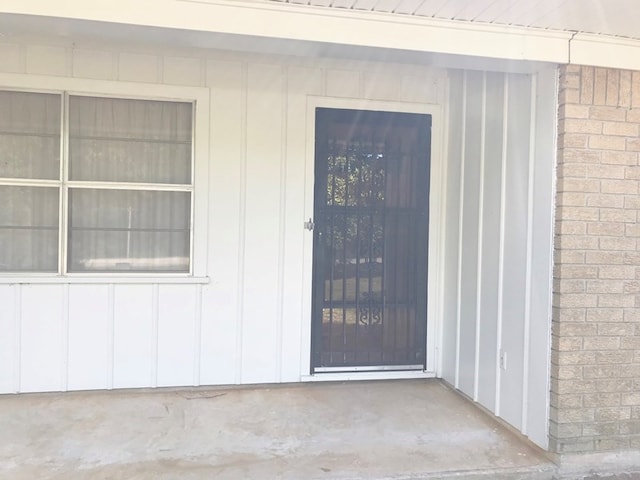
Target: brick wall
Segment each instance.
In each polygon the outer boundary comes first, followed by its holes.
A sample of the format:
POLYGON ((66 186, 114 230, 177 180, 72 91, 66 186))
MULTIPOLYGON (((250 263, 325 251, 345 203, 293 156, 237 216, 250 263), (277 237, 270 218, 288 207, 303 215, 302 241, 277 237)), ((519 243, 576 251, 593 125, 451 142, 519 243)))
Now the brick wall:
POLYGON ((640 72, 634 72, 567 65, 560 72, 557 191, 551 389, 551 450, 560 453, 636 449, 640 448, 640 255, 639 195, 640 173, 640 72))

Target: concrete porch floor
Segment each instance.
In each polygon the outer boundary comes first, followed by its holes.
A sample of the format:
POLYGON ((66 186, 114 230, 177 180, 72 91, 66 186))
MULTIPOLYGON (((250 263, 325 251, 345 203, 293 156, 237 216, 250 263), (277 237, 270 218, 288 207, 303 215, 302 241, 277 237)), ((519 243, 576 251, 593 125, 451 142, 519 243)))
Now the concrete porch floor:
POLYGON ((324 479, 539 478, 552 478, 555 467, 542 454, 437 380, 390 381, 310 384, 248 388, 212 388, 0 396, 0 478, 14 480, 75 479, 178 479, 183 480, 222 479, 324 479))

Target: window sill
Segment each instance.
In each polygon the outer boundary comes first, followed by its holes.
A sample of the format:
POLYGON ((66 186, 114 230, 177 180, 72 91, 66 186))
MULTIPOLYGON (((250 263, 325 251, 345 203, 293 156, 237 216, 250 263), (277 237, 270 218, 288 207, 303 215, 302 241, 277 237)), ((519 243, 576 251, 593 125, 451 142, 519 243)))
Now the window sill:
POLYGON ((206 284, 210 283, 210 277, 176 276, 131 276, 115 275, 111 276, 107 275, 97 276, 35 276, 0 276, 0 284, 206 284))

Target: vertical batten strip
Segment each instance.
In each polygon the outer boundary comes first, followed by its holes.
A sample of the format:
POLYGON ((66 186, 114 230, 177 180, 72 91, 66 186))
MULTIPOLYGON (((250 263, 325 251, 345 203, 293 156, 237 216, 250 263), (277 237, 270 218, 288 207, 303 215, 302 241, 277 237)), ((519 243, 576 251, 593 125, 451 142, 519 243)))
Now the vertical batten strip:
POLYGON ((494 412, 498 417, 500 414, 501 367, 502 334, 503 310, 504 272, 505 230, 506 200, 506 176, 507 154, 508 126, 509 119, 508 114, 509 75, 504 73, 503 121, 502 155, 501 168, 500 216, 499 249, 498 286, 497 338, 496 365, 496 386, 495 407, 494 412))
MULTIPOLYGON (((439 202, 440 206, 436 216, 437 221, 436 225, 444 227, 438 229, 437 244, 429 243, 429 260, 435 263, 435 278, 428 277, 428 286, 427 301, 437 296, 436 307, 432 311, 427 310, 427 332, 432 325, 434 342, 430 342, 427 336, 427 349, 431 346, 434 350, 433 358, 435 363, 431 366, 427 358, 427 369, 436 372, 436 377, 443 378, 444 344, 444 333, 445 299, 444 288, 440 287, 445 285, 446 271, 446 255, 442 255, 445 250, 447 238, 447 220, 448 202, 447 187, 449 180, 449 142, 444 140, 451 134, 450 116, 451 106, 449 101, 442 101, 444 110, 440 119, 443 130, 435 129, 432 122, 432 152, 433 146, 434 132, 441 131, 436 140, 441 143, 441 158, 446 161, 438 162, 436 167, 431 166, 430 187, 430 193, 434 184, 433 178, 441 178, 440 189, 441 194, 439 202), (428 316, 433 313, 432 318, 428 316)), ((446 82, 445 86, 439 90, 444 98, 449 99, 451 92, 450 82, 446 82)), ((433 234, 430 226, 434 225, 430 213, 429 226, 429 236, 433 234)))
POLYGON ((456 320, 456 347, 455 370, 455 387, 459 389, 460 361, 460 352, 461 304, 462 300, 461 296, 462 284, 462 261, 463 239, 462 235, 464 218, 463 219, 464 197, 465 164, 466 148, 466 128, 467 100, 467 71, 463 71, 462 94, 462 115, 461 138, 461 154, 459 210, 458 229, 458 259, 457 282, 457 296, 456 301, 457 305, 456 320))
POLYGON ((483 222, 484 197, 485 155, 486 133, 486 116, 487 76, 486 72, 483 72, 482 85, 481 134, 479 185, 478 218, 477 266, 476 289, 476 314, 475 345, 474 376, 474 386, 473 397, 474 401, 478 401, 479 387, 480 347, 480 343, 481 321, 482 317, 481 313, 482 301, 481 297, 482 267, 483 231, 484 227, 483 222))
POLYGON ((526 257, 525 292, 525 305, 523 345, 523 371, 522 424, 521 431, 526 434, 528 430, 528 402, 529 380, 530 333, 531 315, 531 303, 532 283, 531 279, 532 271, 533 240, 534 190, 534 161, 536 153, 536 117, 537 113, 536 104, 537 76, 532 74, 531 81, 530 104, 530 136, 529 149, 527 215, 527 234, 526 257))
POLYGON ((108 284, 108 302, 107 306, 108 310, 107 315, 107 333, 108 337, 107 340, 107 360, 106 385, 109 390, 113 389, 114 381, 114 352, 115 344, 114 340, 115 332, 115 284, 108 284))
POLYGON ((61 391, 68 391, 69 365, 69 337, 70 333, 69 326, 69 284, 64 284, 62 287, 62 300, 61 309, 62 323, 61 354, 62 358, 61 363, 61 391))
POLYGON ((151 386, 154 388, 158 386, 158 372, 159 350, 159 284, 152 284, 152 314, 151 318, 152 322, 151 335, 151 386))
POLYGON ((15 344, 14 353, 14 367, 13 376, 14 392, 18 394, 21 390, 21 372, 22 336, 21 332, 22 300, 22 284, 14 284, 14 340, 15 344))
POLYGON ((280 186, 278 230, 278 260, 277 283, 276 326, 276 347, 275 351, 276 361, 276 382, 282 382, 282 374, 283 338, 284 293, 286 238, 286 197, 287 191, 286 186, 288 153, 287 146, 288 82, 288 70, 286 66, 282 66, 282 98, 281 109, 282 113, 281 134, 281 153, 279 178, 280 186))
POLYGON ((194 353, 193 362, 193 385, 198 387, 201 383, 201 359, 202 343, 201 339, 202 335, 202 313, 203 303, 202 296, 203 287, 201 283, 196 286, 195 304, 194 309, 195 316, 193 346, 194 353))
MULTIPOLYGON (((302 347, 300 351, 300 375, 311 375, 312 363, 312 329, 311 325, 312 315, 312 283, 313 269, 312 250, 307 247, 308 237, 303 235, 301 239, 302 265, 302 283, 303 287, 301 307, 299 312, 302 325, 300 332, 300 342, 302 347)), ((304 219, 310 207, 310 212, 314 212, 313 196, 315 175, 312 177, 313 167, 315 163, 313 154, 309 154, 309 145, 315 137, 315 120, 307 97, 307 103, 305 107, 306 126, 305 137, 306 142, 304 152, 304 171, 303 178, 305 179, 303 187, 304 211, 304 219), (307 204, 310 196, 312 200, 309 208, 307 204), (311 168, 308 167, 311 161, 311 168)), ((324 95, 326 83, 324 69, 320 69, 320 89, 324 95)))
POLYGON ((239 385, 242 381, 243 320, 244 322, 244 291, 246 232, 246 197, 247 175, 247 125, 248 107, 247 103, 248 91, 248 65, 243 62, 241 74, 241 144, 240 149, 241 153, 240 172, 239 211, 239 230, 238 234, 239 238, 238 271, 237 308, 236 339, 236 361, 235 383, 239 385))

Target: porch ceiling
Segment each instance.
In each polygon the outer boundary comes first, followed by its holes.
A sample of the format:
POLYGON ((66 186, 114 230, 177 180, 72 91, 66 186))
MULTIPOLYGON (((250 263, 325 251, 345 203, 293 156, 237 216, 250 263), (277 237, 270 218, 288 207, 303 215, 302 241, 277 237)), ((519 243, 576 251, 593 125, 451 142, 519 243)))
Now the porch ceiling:
POLYGON ((516 26, 585 33, 640 39, 640 30, 636 14, 640 7, 637 0, 264 0, 268 1, 336 8, 390 13, 452 20, 511 26, 516 26))

